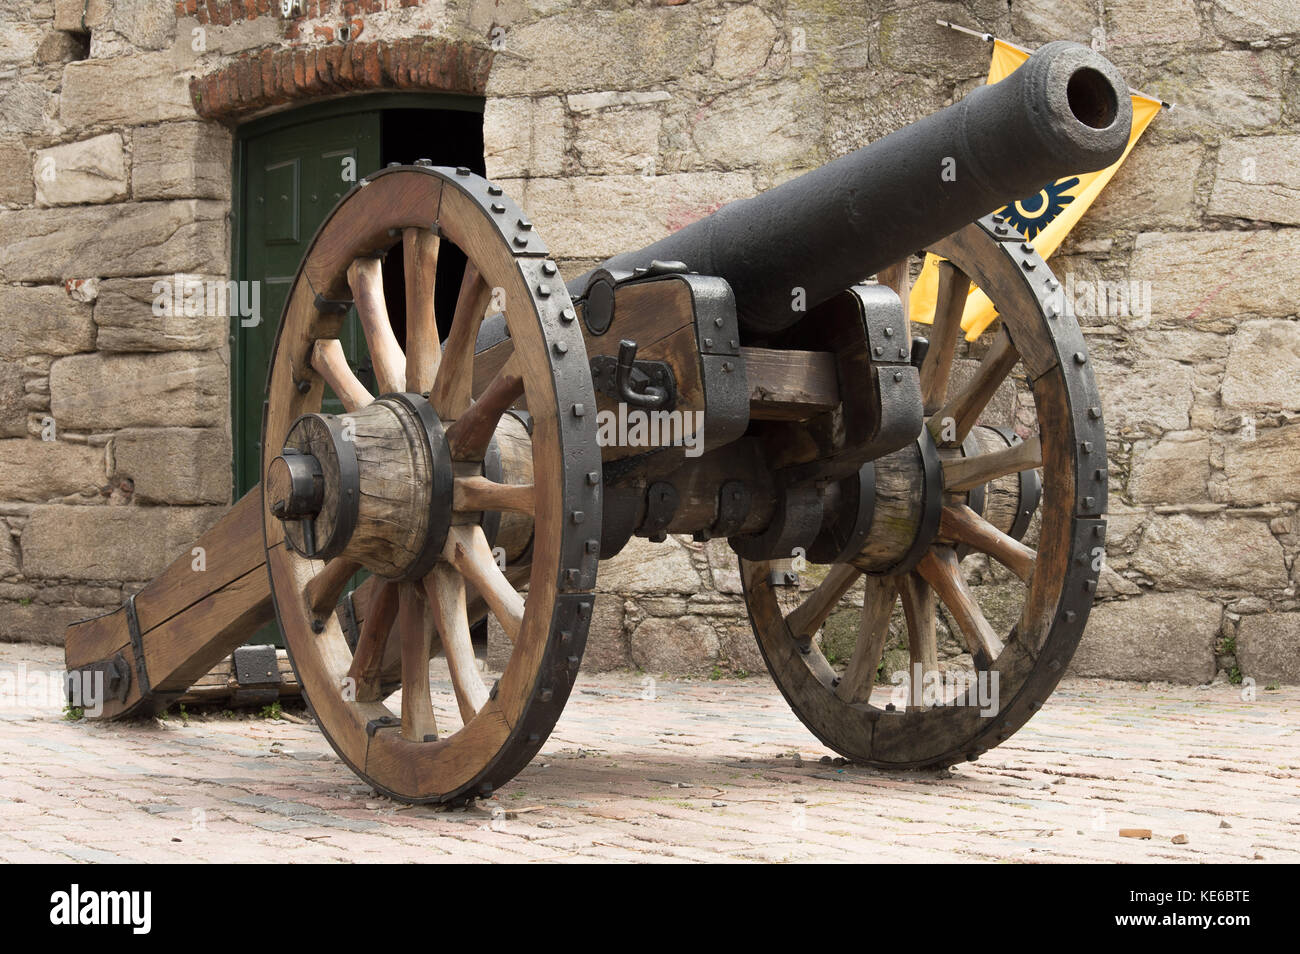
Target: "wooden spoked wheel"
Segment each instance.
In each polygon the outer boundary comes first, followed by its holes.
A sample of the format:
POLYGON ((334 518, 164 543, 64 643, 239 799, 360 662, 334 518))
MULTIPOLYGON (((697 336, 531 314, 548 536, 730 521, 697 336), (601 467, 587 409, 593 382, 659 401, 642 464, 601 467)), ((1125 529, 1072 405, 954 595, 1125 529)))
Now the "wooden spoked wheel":
POLYGON ((597 563, 601 497, 592 390, 583 341, 567 291, 535 230, 499 188, 465 170, 416 165, 389 168, 363 181, 341 200, 312 241, 286 303, 272 359, 263 434, 263 522, 272 593, 293 665, 321 729, 347 765, 382 792, 409 802, 458 801, 486 794, 516 774, 540 748, 563 708, 585 644, 597 563), (500 679, 489 687, 475 658, 469 626, 490 611, 514 645, 500 679), (503 314, 515 354, 475 392, 475 346, 484 314, 503 314), (450 242, 469 259, 446 338, 440 342, 435 312, 437 261, 450 242), (337 334, 349 303, 354 303, 366 336, 380 395, 372 398, 346 362, 337 334), (405 346, 397 342, 381 284, 384 254, 401 257, 405 279, 405 346), (350 642, 338 604, 349 579, 362 567, 372 571, 362 623, 350 642), (431 688, 430 658, 445 656, 453 690, 440 695, 431 688), (344 403, 345 415, 319 414, 326 383, 344 403), (400 707, 387 701, 393 672, 400 674, 400 707))
POLYGON ((1057 685, 1079 640, 1090 609, 1104 551, 1106 448, 1099 400, 1079 326, 1061 300, 1059 284, 1029 244, 999 220, 990 216, 951 236, 929 250, 942 257, 935 323, 919 376, 928 426, 917 444, 869 464, 874 490, 872 525, 861 551, 823 569, 825 578, 800 603, 784 606, 767 562, 742 561, 742 577, 752 623, 768 667, 798 716, 822 742, 854 761, 884 768, 932 768, 970 759, 1003 741, 1026 722, 1057 685), (1001 326, 974 374, 961 387, 949 385, 962 315, 971 281, 988 295, 1001 315, 1001 326), (1038 431, 1013 440, 1009 431, 975 426, 1001 383, 1014 373, 1031 386, 1038 431), (832 665, 814 638, 860 580, 863 596, 855 643, 842 670, 832 665), (878 676, 896 600, 902 604, 910 666, 902 694, 885 689, 893 674, 878 676), (940 669, 937 650, 940 618, 968 653, 940 669), (1022 542, 1041 467, 1041 495, 1034 548, 1022 542), (977 592, 997 592, 999 606, 982 609, 977 592), (997 586, 971 586, 970 576, 997 586))

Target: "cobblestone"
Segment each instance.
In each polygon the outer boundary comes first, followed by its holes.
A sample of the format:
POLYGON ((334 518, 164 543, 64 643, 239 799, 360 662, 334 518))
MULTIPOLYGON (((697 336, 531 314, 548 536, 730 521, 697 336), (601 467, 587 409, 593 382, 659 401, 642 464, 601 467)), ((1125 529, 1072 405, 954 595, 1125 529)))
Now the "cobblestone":
MULTIPOLYGON (((940 773, 892 773, 820 761, 830 754, 799 723, 769 679, 659 682, 649 700, 639 675, 584 673, 559 724, 537 759, 495 797, 460 811, 404 806, 376 795, 333 756, 300 760, 291 754, 329 749, 315 726, 253 719, 194 718, 116 725, 65 721, 55 703, 0 707, 0 861, 438 862, 443 861, 871 861, 1300 862, 1300 820, 1295 809, 1300 767, 1300 688, 1261 690, 1248 702, 1239 686, 1191 687, 1068 679, 1028 727, 980 760, 940 773), (1120 828, 1152 828, 1150 841, 1118 837, 1120 828)), ((0 644, 0 667, 59 668, 62 654, 51 647, 0 644)))

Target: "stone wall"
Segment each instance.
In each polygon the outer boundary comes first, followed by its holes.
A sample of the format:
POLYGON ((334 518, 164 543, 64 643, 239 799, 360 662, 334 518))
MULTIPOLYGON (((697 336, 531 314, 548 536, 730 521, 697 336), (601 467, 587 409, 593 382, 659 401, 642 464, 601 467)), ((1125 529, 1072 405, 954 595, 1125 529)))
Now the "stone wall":
POLYGON ((66 624, 115 605, 185 551, 231 500, 227 322, 153 312, 153 282, 181 273, 224 278, 229 258, 230 136, 222 127, 198 122, 176 51, 181 40, 170 3, 0 2, 0 272, 0 638, 60 642, 66 624))
MULTIPOLYGON (((228 267, 229 131, 206 118, 206 90, 221 91, 225 121, 362 85, 399 88, 410 69, 366 77, 365 45, 409 46, 414 38, 431 37, 488 52, 485 136, 489 171, 521 202, 571 275, 935 111, 983 81, 989 48, 934 25, 938 16, 1033 47, 1052 38, 1102 46, 1133 85, 1178 104, 1163 113, 1052 265, 1073 283, 1150 282, 1148 310, 1080 310, 1103 394, 1111 455, 1111 532, 1101 602, 1094 614, 1074 671, 1093 675, 1201 681, 1232 673, 1260 681, 1300 681, 1300 75, 1293 54, 1299 29, 1291 0, 306 0, 303 16, 284 20, 277 4, 252 0, 83 0, 0 5, 0 637, 58 639, 63 623, 145 579, 229 498, 226 327, 201 328, 141 310, 153 279, 177 270, 221 277, 228 267), (331 71, 318 87, 239 66, 300 50, 331 71), (42 441, 42 421, 54 418, 58 440, 42 441), (146 535, 115 514, 151 522, 146 535)), ((761 669, 738 597, 734 563, 722 544, 637 544, 603 568, 587 665, 637 665, 649 672, 761 669)))

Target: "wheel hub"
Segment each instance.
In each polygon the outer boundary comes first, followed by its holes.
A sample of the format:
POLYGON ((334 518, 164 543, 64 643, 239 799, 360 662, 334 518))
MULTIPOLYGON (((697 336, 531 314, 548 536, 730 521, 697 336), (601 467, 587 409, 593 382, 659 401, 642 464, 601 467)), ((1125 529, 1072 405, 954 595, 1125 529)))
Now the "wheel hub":
POLYGON ((439 559, 452 521, 454 477, 445 428, 427 399, 420 395, 393 392, 348 415, 304 414, 292 424, 280 455, 269 466, 266 488, 272 514, 283 522, 288 546, 306 556, 326 561, 345 554, 381 576, 399 580, 422 579, 439 559))

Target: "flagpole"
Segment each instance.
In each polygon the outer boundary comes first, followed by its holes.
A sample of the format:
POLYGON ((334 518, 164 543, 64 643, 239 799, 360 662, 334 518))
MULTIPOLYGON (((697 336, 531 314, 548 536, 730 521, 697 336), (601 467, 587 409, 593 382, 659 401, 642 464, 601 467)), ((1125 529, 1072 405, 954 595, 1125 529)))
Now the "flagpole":
MULTIPOLYGON (((991 33, 979 31, 942 19, 936 19, 936 24, 962 34, 981 39, 985 42, 991 43, 997 38, 991 33)), ((1130 94, 1140 96, 1158 102, 1163 109, 1172 109, 1175 105, 1159 98, 1145 93, 1132 87, 1128 87, 1130 94)), ((1031 55, 1032 51, 1005 40, 1000 40, 1006 45, 1026 54, 1031 55)))

